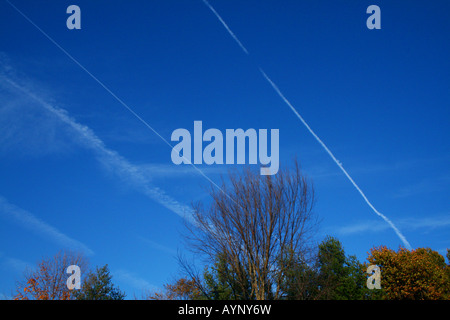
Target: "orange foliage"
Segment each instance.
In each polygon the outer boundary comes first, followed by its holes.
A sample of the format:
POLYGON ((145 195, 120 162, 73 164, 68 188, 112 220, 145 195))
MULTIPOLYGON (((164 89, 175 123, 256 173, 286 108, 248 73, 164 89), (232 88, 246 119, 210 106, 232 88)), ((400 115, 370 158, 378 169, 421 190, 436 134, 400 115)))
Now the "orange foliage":
POLYGON ((73 264, 83 264, 83 257, 72 254, 72 253, 61 252, 51 258, 44 260, 38 263, 36 270, 26 273, 24 282, 18 284, 16 289, 17 293, 13 300, 70 300, 74 299, 74 291, 67 288, 66 282, 69 275, 65 271, 68 265, 73 264))
POLYGON ((450 287, 449 266, 445 264, 445 259, 438 253, 428 248, 420 248, 413 250, 408 250, 404 248, 400 248, 397 252, 384 246, 371 249, 368 259, 369 263, 377 265, 381 268, 381 285, 387 299, 437 300, 450 298, 450 287))
POLYGON ((154 293, 147 298, 153 300, 187 300, 194 299, 200 296, 200 292, 195 285, 195 281, 182 278, 177 280, 172 284, 169 283, 164 285, 164 292, 158 292, 154 293))

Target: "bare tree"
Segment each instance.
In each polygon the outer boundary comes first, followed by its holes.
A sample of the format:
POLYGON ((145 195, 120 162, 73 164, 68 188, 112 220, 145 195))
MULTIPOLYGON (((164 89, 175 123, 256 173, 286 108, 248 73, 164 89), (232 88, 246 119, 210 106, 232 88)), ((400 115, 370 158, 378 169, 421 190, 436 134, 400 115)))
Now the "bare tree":
MULTIPOLYGON (((189 248, 198 254, 202 254, 209 262, 213 262, 218 255, 222 255, 234 276, 236 283, 247 299, 279 299, 283 297, 283 282, 287 274, 299 257, 307 257, 312 251, 312 239, 317 221, 313 213, 314 197, 313 187, 302 173, 296 161, 292 169, 281 169, 275 176, 263 176, 247 167, 242 174, 229 174, 229 183, 222 182, 221 190, 214 186, 210 188, 211 204, 206 208, 201 202, 194 205, 193 223, 187 224, 188 233, 187 237, 189 248)), ((192 269, 184 265, 185 269, 192 273, 192 269)), ((194 279, 199 279, 198 275, 193 275, 194 279)))

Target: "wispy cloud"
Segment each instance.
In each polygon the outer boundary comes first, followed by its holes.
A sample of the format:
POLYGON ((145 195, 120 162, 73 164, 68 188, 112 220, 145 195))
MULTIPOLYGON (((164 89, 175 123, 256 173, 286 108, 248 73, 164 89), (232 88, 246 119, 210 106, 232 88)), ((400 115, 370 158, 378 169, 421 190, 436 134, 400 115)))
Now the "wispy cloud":
MULTIPOLYGON (((171 164, 156 164, 153 163, 149 164, 145 164, 139 165, 139 169, 147 176, 151 178, 178 178, 181 176, 199 176, 198 171, 191 166, 178 166, 171 164)), ((228 169, 223 166, 210 166, 201 169, 203 172, 211 175, 215 174, 220 175, 226 174, 228 169)))
POLYGON ((450 226, 450 215, 446 215, 438 216, 430 216, 419 218, 415 218, 411 217, 399 220, 399 224, 401 224, 405 229, 413 231, 423 229, 429 231, 440 228, 445 228, 450 226))
POLYGON ((5 268, 9 270, 12 270, 17 273, 23 273, 28 267, 33 265, 29 263, 20 259, 15 258, 7 256, 2 252, 0 252, 0 265, 5 268))
POLYGON ((29 157, 66 154, 72 152, 73 146, 67 143, 68 139, 67 133, 60 121, 54 117, 43 113, 42 110, 29 103, 29 97, 25 98, 11 93, 2 89, 2 85, 0 87, 0 126, 0 156, 29 157))
POLYGON ((0 196, 0 215, 8 219, 16 222, 22 226, 35 233, 50 239, 63 247, 80 250, 89 255, 95 254, 92 250, 82 243, 74 239, 63 233, 56 228, 45 222, 29 212, 18 207, 8 202, 4 197, 0 196))
POLYGON ((13 296, 2 293, 0 293, 0 300, 13 300, 14 297, 13 296))
MULTIPOLYGON (((107 86, 98 78, 85 67, 56 41, 48 34, 29 18, 29 17, 13 4, 7 0, 5 1, 13 8, 23 17, 30 23, 44 36, 60 50, 74 63, 79 67, 95 81, 99 85, 107 92, 122 106, 146 127, 162 140, 162 141, 172 149, 174 149, 170 142, 166 139, 157 131, 145 120, 138 114, 126 103, 120 98, 107 86)), ((217 188, 233 201, 228 195, 213 181, 200 169, 192 163, 189 163, 192 167, 213 185, 217 188)), ((234 38, 239 44, 239 40, 234 35, 228 27, 222 20, 222 22, 234 38)), ((182 216, 186 218, 190 218, 192 216, 184 213, 182 216)), ((241 48, 248 54, 245 48, 241 44, 241 48)), ((205 4, 209 6, 209 5, 205 0, 205 4)), ((211 7, 214 13, 216 11, 211 7)), ((150 195, 154 194, 150 191, 150 195)), ((217 17, 221 19, 216 13, 217 17)), ((172 204, 172 201, 169 202, 172 204)), ((145 192, 146 194, 149 192, 145 192)))
POLYGON ((143 171, 139 166, 131 163, 117 152, 106 147, 105 143, 88 127, 79 123, 69 115, 67 111, 52 104, 46 101, 32 91, 26 86, 21 84, 7 76, 0 73, 0 83, 6 88, 17 91, 36 103, 46 111, 55 117, 74 133, 73 138, 79 142, 80 144, 94 152, 99 162, 105 167, 118 176, 125 182, 147 196, 175 213, 183 218, 190 219, 192 208, 180 203, 168 195, 162 190, 157 187, 151 185, 148 173, 143 171))
POLYGON ((433 179, 429 176, 428 178, 412 184, 405 186, 401 188, 395 193, 393 195, 394 198, 404 198, 414 196, 421 194, 425 194, 442 190, 447 190, 450 179, 449 175, 444 175, 433 179))
POLYGON ((334 232, 342 236, 345 236, 370 232, 374 233, 387 230, 389 227, 388 225, 380 221, 370 220, 372 221, 365 221, 356 223, 349 225, 337 227, 329 228, 334 232))
POLYGON ((131 272, 127 271, 123 269, 119 269, 111 272, 116 282, 121 282, 139 291, 143 294, 147 292, 159 291, 158 287, 150 283, 145 279, 131 272))
MULTIPOLYGON (((410 217, 399 220, 395 223, 407 231, 423 231, 427 232, 441 228, 446 228, 450 226, 450 215, 440 215, 438 216, 431 216, 418 218, 410 217)), ((344 226, 329 228, 335 233, 342 236, 347 236, 371 232, 372 233, 380 232, 388 230, 389 226, 381 221, 370 220, 372 221, 366 221, 358 222, 344 226)))
POLYGON ((137 238, 144 243, 148 245, 154 249, 167 253, 171 255, 175 255, 176 254, 176 250, 174 249, 161 244, 154 241, 141 236, 138 236, 137 238))
MULTIPOLYGON (((433 158, 409 159, 402 161, 387 163, 376 163, 370 162, 370 159, 358 159, 358 163, 354 163, 350 165, 352 174, 361 176, 364 175, 370 175, 389 174, 408 171, 409 170, 420 168, 424 166, 431 166, 442 163, 449 160, 450 156, 443 156, 445 157, 433 158)), ((339 171, 332 167, 327 163, 318 163, 314 160, 314 164, 307 168, 309 173, 314 179, 327 178, 333 178, 340 175, 339 171)))

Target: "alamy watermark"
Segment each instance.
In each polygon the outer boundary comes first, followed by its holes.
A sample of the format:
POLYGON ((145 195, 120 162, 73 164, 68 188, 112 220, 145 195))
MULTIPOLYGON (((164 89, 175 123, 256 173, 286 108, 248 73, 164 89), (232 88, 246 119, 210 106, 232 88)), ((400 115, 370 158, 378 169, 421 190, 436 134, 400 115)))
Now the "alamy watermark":
POLYGON ((208 129, 203 133, 202 121, 194 121, 193 135, 186 129, 181 128, 174 130, 171 136, 171 141, 175 141, 180 142, 172 149, 171 156, 172 162, 177 165, 184 164, 205 164, 209 165, 216 164, 245 164, 248 157, 248 164, 259 164, 263 166, 260 171, 261 175, 273 175, 277 173, 279 169, 279 129, 270 129, 270 156, 268 152, 268 129, 262 129, 257 130, 250 128, 245 131, 242 129, 226 129, 224 141, 224 136, 220 130, 213 128, 208 129), (203 148, 203 142, 209 143, 203 148), (192 153, 194 161, 192 163, 192 153))
POLYGON ((68 274, 70 274, 66 282, 67 288, 70 290, 77 289, 77 290, 81 288, 81 270, 79 266, 75 265, 71 265, 67 267, 66 272, 68 274))
POLYGON ((366 272, 370 275, 367 279, 367 283, 366 281, 367 288, 371 290, 376 289, 381 289, 381 271, 378 265, 369 265, 366 272))

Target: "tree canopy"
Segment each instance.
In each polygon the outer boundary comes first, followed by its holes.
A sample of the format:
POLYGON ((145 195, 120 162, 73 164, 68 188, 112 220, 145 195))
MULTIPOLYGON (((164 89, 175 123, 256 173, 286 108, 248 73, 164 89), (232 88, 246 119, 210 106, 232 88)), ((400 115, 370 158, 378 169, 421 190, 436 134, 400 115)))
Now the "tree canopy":
POLYGON ((97 267, 95 272, 90 272, 87 277, 82 283, 81 290, 75 293, 76 299, 81 300, 123 300, 125 296, 125 293, 120 291, 120 289, 113 284, 108 265, 104 265, 103 267, 97 267))
MULTIPOLYGON (((217 262, 233 276, 233 284, 229 289, 236 294, 247 299, 277 299, 283 296, 281 288, 285 274, 291 267, 297 255, 307 256, 311 250, 311 240, 314 234, 316 219, 313 211, 314 199, 314 188, 301 171, 296 162, 292 169, 281 169, 276 176, 262 176, 257 172, 247 169, 241 175, 229 174, 229 184, 223 183, 220 190, 212 186, 210 194, 212 203, 206 207, 201 203, 194 205, 193 223, 187 226, 189 231, 188 240, 191 249, 213 263, 217 262)), ((226 280, 219 271, 217 275, 218 284, 226 280)))
POLYGON ((378 265, 381 269, 382 281, 382 289, 386 299, 438 300, 450 298, 450 266, 446 265, 444 257, 437 252, 427 248, 420 248, 413 250, 409 250, 401 247, 397 252, 384 246, 371 249, 368 259, 369 263, 378 265))
POLYGON ((61 251, 52 257, 43 259, 37 263, 37 267, 33 270, 27 269, 24 274, 24 279, 17 282, 15 300, 118 300, 123 300, 126 294, 122 292, 112 283, 112 277, 109 272, 108 265, 101 267, 97 267, 95 272, 89 271, 89 261, 80 253, 76 253, 69 251, 61 251), (67 281, 70 275, 66 271, 68 266, 75 265, 79 267, 82 273, 80 289, 68 289, 67 281))

